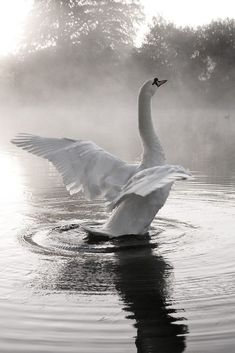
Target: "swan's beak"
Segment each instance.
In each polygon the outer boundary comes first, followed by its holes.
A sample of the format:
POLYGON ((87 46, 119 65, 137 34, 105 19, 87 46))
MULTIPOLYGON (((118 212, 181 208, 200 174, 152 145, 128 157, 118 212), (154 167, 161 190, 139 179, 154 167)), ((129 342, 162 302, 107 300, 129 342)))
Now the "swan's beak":
POLYGON ((162 80, 157 82, 158 87, 159 87, 168 81, 166 80, 162 80))

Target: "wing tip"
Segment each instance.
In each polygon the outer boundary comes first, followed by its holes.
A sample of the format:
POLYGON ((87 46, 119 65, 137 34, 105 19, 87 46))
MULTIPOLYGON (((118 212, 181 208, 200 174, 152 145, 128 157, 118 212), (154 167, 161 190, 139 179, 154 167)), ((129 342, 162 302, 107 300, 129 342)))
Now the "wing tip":
POLYGON ((17 133, 15 137, 10 140, 11 143, 15 145, 20 145, 20 143, 22 143, 29 139, 30 137, 31 139, 34 135, 27 133, 17 133))

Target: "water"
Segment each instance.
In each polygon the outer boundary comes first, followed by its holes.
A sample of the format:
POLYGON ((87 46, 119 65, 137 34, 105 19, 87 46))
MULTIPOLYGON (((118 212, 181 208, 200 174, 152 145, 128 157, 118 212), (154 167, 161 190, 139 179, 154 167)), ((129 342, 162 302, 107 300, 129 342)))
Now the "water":
POLYGON ((190 352, 232 353, 235 349, 235 241, 234 237, 235 215, 235 179, 209 177, 196 175, 194 181, 177 183, 164 207, 153 222, 149 236, 139 237, 129 237, 111 241, 90 239, 78 224, 94 220, 101 224, 108 216, 103 204, 87 202, 81 197, 70 197, 62 187, 60 177, 43 161, 13 148, 9 151, 2 149, 0 157, 1 166, 0 201, 1 218, 0 223, 0 268, 1 274, 0 297, 0 349, 1 353, 36 352, 86 353, 109 352, 167 353, 190 352))

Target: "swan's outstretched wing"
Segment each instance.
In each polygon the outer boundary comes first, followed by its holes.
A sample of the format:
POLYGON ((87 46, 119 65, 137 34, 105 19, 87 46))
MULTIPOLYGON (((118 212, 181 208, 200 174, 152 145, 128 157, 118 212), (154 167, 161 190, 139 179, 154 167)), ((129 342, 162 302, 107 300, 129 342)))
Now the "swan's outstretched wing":
POLYGON ((163 187, 168 184, 170 184, 177 180, 187 179, 191 177, 191 173, 180 166, 174 165, 162 165, 164 166, 159 166, 145 169, 140 171, 133 175, 123 187, 120 193, 112 203, 110 207, 116 207, 127 195, 131 194, 135 194, 144 197, 153 192, 163 187))
POLYGON ((46 138, 29 134, 19 134, 11 142, 21 148, 38 156, 45 158, 51 162, 61 174, 65 185, 70 194, 74 194, 82 190, 87 198, 91 200, 97 198, 102 197, 110 201, 117 197, 122 187, 133 174, 136 170, 136 166, 130 165, 107 152, 90 141, 79 140, 75 140, 64 138, 46 138))

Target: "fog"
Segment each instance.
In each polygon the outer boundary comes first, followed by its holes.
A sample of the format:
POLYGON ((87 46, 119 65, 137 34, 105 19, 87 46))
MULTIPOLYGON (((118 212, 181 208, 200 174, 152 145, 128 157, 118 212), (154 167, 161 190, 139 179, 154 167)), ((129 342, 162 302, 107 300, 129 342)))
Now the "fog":
MULTIPOLYGON (((234 221, 235 123, 235 23, 234 19, 218 20, 198 28, 181 28, 158 17, 153 20, 141 46, 135 46, 136 30, 143 19, 139 0, 34 0, 18 52, 0 60, 0 191, 1 265, 0 308, 2 319, 0 324, 1 352, 49 353, 96 352, 151 352, 188 353, 197 352, 230 353, 234 351, 235 293, 234 281, 235 255, 234 221), (106 177, 110 169, 119 164, 98 156, 104 169, 91 165, 98 153, 81 152, 82 173, 72 164, 67 168, 63 153, 57 158, 57 154, 49 153, 61 173, 68 188, 80 184, 87 196, 101 196, 116 200, 121 196, 121 203, 111 215, 102 199, 86 200, 82 192, 71 196, 62 183, 62 178, 50 163, 11 144, 10 140, 19 132, 23 132, 52 137, 63 137, 91 140, 108 151, 130 162, 140 161, 142 149, 138 128, 138 114, 137 103, 139 91, 145 81, 157 77, 168 81, 157 90, 152 100, 152 119, 169 163, 178 164, 191 170, 195 178, 174 182, 169 198, 164 206, 170 187, 171 176, 187 176, 182 172, 169 173, 164 166, 159 173, 155 168, 137 173, 130 167, 117 167, 118 172, 106 177), (118 189, 124 184, 124 194, 118 189)), ((40 142, 32 152, 41 153, 40 142)))
MULTIPOLYGON (((106 43, 104 38, 101 46, 94 48, 94 40, 99 38, 87 36, 84 42, 66 44, 55 42, 52 46, 42 43, 35 47, 37 33, 31 27, 30 38, 25 39, 25 44, 18 54, 1 60, 0 100, 1 104, 1 134, 2 144, 8 144, 10 139, 18 132, 27 132, 45 136, 78 138, 91 140, 107 150, 128 161, 137 161, 141 155, 141 144, 138 131, 137 98, 141 86, 146 80, 155 77, 168 80, 167 84, 159 89, 152 102, 152 114, 156 130, 161 140, 169 162, 180 164, 196 172, 223 176, 233 176, 235 168, 234 155, 235 118, 234 113, 235 71, 230 63, 231 59, 235 54, 235 45, 225 40, 235 28, 233 20, 213 22, 209 25, 194 30, 189 28, 179 28, 159 18, 154 20, 141 47, 137 48, 129 42, 117 47, 115 41, 106 43), (207 34, 210 45, 203 49, 202 33, 207 34), (215 45, 214 40, 216 29, 220 44, 215 45), (34 50, 30 46, 34 34, 34 50), (226 47, 227 51, 222 52, 221 47, 226 47), (167 50, 161 48, 167 43, 167 50), (214 45, 213 50, 209 47, 214 45)), ((31 23, 34 15, 32 11, 31 23)))

